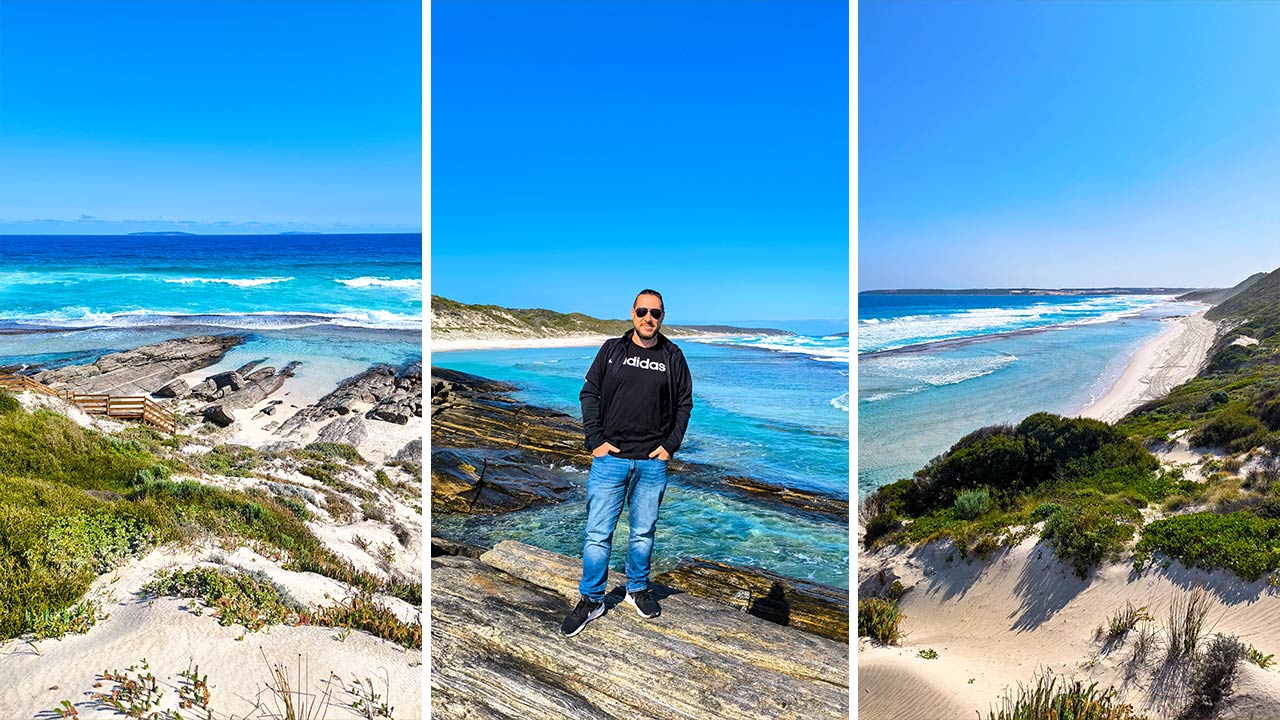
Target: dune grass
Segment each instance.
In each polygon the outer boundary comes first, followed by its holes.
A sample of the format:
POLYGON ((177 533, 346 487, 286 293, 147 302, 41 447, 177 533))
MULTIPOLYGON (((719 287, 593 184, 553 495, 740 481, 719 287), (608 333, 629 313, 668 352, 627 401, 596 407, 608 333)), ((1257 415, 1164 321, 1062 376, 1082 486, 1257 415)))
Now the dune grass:
MULTIPOLYGON (((272 548, 291 569, 316 572, 369 592, 385 592, 410 602, 421 602, 421 584, 397 577, 389 580, 357 569, 327 549, 296 513, 268 493, 232 491, 192 480, 173 480, 172 473, 190 470, 184 463, 156 455, 164 447, 140 438, 121 438, 78 426, 60 414, 45 410, 29 412, 19 408, 0 414, 0 640, 36 630, 38 618, 55 616, 78 604, 95 576, 161 543, 212 536, 272 548)), ((247 464, 257 455, 232 448, 213 463, 218 467, 228 457, 247 464)))

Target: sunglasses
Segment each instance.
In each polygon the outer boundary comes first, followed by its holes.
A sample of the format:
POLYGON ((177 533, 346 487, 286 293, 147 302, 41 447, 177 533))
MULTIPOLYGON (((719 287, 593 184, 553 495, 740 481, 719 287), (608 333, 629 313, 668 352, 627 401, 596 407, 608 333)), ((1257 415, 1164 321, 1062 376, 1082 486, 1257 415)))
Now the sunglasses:
POLYGON ((651 308, 639 307, 634 309, 634 312, 637 317, 642 318, 649 314, 651 314, 654 320, 660 320, 665 312, 661 309, 657 308, 651 308))

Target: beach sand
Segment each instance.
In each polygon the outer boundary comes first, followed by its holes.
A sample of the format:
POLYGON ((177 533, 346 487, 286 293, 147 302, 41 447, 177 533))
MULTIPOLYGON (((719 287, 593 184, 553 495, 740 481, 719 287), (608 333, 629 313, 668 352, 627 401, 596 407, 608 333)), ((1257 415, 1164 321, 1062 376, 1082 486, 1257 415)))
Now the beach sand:
POLYGON ((1215 325, 1204 317, 1206 310, 1188 316, 1165 319, 1167 326, 1162 333, 1138 350, 1121 376, 1106 394, 1081 411, 1079 416, 1114 423, 1145 403, 1166 396, 1172 389, 1194 377, 1202 367, 1215 337, 1215 325))
MULTIPOLYGON (((1084 581, 1034 536, 1015 547, 999 550, 987 559, 968 562, 953 553, 949 542, 910 549, 890 546, 859 560, 861 597, 878 593, 882 568, 887 584, 899 579, 909 589, 900 602, 906 636, 901 646, 879 647, 864 640, 858 649, 858 717, 864 719, 969 717, 992 710, 1006 689, 1032 683, 1038 670, 1046 668, 1067 677, 1122 689, 1125 701, 1157 718, 1177 715, 1183 678, 1164 665, 1164 630, 1170 597, 1196 587, 1204 587, 1210 596, 1209 633, 1233 634, 1267 654, 1280 649, 1280 597, 1265 578, 1250 584, 1227 571, 1187 570, 1177 563, 1136 575, 1128 562, 1108 565, 1084 581), (1095 630, 1128 601, 1156 617, 1150 625, 1157 637, 1145 663, 1133 659, 1138 632, 1133 630, 1123 642, 1109 644, 1095 637, 1095 630), (939 657, 930 660, 917 656, 923 649, 934 649, 939 657)), ((1226 717, 1280 717, 1280 674, 1273 668, 1265 670, 1243 662, 1226 717)))

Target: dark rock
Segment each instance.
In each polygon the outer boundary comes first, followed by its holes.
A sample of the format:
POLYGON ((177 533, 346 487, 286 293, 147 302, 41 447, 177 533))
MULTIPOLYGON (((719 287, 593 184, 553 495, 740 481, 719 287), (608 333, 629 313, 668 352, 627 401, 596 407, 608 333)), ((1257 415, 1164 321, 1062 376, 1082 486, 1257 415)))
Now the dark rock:
POLYGON ((271 366, 266 366, 252 372, 243 376, 246 383, 251 383, 263 380, 272 377, 275 373, 275 368, 271 366))
POLYGON ((235 418, 231 411, 222 404, 218 403, 206 407, 203 411, 203 416, 205 420, 219 427, 227 427, 235 422, 235 418))
POLYGON ((422 417, 422 403, 420 393, 398 392, 378 402, 365 416, 371 419, 380 420, 405 425, 414 417, 422 417))
POLYGON ((250 361, 240 367, 235 371, 242 376, 246 376, 256 368, 267 360, 267 358, 261 358, 261 359, 250 361))
POLYGON ((106 355, 89 365, 75 365, 39 373, 34 379, 58 389, 71 389, 84 394, 97 393, 120 395, 149 395, 170 383, 181 375, 213 365, 223 357, 227 351, 243 342, 243 336, 199 336, 166 341, 106 355))
POLYGON ((785 577, 763 569, 725 564, 696 558, 681 561, 674 570, 655 576, 654 582, 699 596, 720 600, 739 607, 751 614, 772 622, 793 627, 847 643, 849 607, 848 592, 842 589, 785 577))
POLYGON ((471 513, 500 513, 538 505, 562 502, 573 496, 575 486, 562 474, 543 465, 529 463, 520 453, 482 455, 466 451, 433 448, 431 459, 431 498, 433 511, 471 513))
POLYGON ((421 417, 421 363, 414 362, 398 369, 387 365, 376 365, 354 377, 346 379, 333 391, 313 405, 302 409, 281 426, 279 434, 293 434, 308 426, 352 413, 357 406, 370 405, 374 407, 364 415, 370 419, 407 424, 412 417, 421 417))
POLYGON ((396 453, 390 462, 409 462, 419 464, 423 462, 422 442, 418 438, 406 444, 403 448, 396 453))
POLYGON ((469 557, 475 559, 479 558, 489 549, 483 547, 461 542, 453 541, 438 537, 431 537, 431 557, 436 557, 444 555, 469 557))
POLYGON ((353 415, 340 418, 329 423, 320 430, 317 440, 321 442, 344 444, 357 447, 367 438, 369 433, 364 419, 357 415, 353 415))
POLYGON ((217 386, 211 381, 207 379, 191 388, 191 394, 196 397, 202 399, 209 400, 213 398, 217 392, 217 386))
POLYGON ((189 385, 185 380, 178 378, 165 385, 154 392, 152 396, 163 398, 180 398, 190 393, 191 389, 189 385))
POLYGON ((226 371, 212 376, 206 379, 212 382, 217 389, 235 391, 242 389, 245 385, 245 380, 237 371, 226 371))

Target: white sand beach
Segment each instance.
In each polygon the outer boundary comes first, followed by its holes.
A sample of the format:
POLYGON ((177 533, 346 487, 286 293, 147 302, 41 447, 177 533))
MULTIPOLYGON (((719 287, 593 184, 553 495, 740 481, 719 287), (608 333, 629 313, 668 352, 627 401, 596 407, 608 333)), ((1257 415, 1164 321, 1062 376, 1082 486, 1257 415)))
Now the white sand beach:
MULTIPOLYGON (((950 542, 909 549, 889 546, 859 560, 859 587, 876 594, 882 568, 887 584, 899 579, 908 590, 900 602, 906 636, 901 646, 874 646, 864 639, 858 649, 858 717, 866 720, 986 716, 1006 689, 1032 683, 1037 671, 1045 667, 1062 676, 1119 688, 1137 710, 1162 718, 1175 714, 1181 700, 1182 676, 1164 664, 1164 631, 1170 598, 1202 586, 1211 597, 1206 638, 1212 633, 1233 634, 1267 654, 1280 650, 1280 596, 1265 577, 1251 584, 1226 571, 1188 570, 1177 563, 1135 575, 1130 563, 1109 564, 1088 580, 1082 580, 1034 536, 1014 548, 999 550, 985 560, 966 561, 953 552, 950 542), (1122 642, 1106 643, 1094 631, 1127 602, 1146 609, 1156 619, 1144 624, 1156 637, 1145 660, 1134 657, 1139 630, 1131 631, 1122 642), (937 659, 921 658, 920 650, 935 649, 937 659)), ((1244 662, 1224 717, 1275 717, 1280 705, 1280 672, 1244 662)))
POLYGON ((1162 333, 1138 350, 1123 373, 1106 394, 1081 411, 1079 416, 1114 423, 1142 404, 1165 396, 1174 388, 1194 377, 1202 367, 1214 340, 1216 329, 1215 325, 1204 317, 1206 309, 1191 315, 1164 320, 1167 326, 1162 333))

